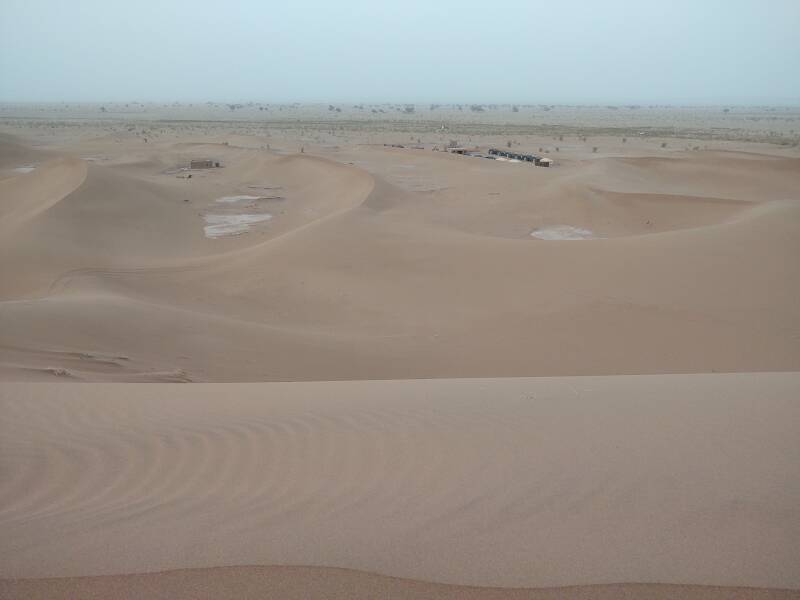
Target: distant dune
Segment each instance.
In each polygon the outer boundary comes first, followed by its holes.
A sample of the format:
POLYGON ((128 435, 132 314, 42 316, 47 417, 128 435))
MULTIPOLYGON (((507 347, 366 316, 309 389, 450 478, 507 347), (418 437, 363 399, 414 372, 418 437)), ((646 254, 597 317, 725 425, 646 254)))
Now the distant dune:
POLYGON ((43 152, 6 136, 0 178, 0 269, 0 377, 7 380, 208 381, 262 381, 797 370, 800 365, 800 288, 794 266, 800 251, 800 158, 729 152, 679 153, 656 157, 601 157, 591 160, 562 159, 552 170, 421 150, 356 145, 324 156, 276 153, 254 140, 188 142, 99 139, 43 152), (192 157, 212 157, 224 167, 181 172, 192 157), (22 162, 36 165, 30 173, 13 171, 22 162))

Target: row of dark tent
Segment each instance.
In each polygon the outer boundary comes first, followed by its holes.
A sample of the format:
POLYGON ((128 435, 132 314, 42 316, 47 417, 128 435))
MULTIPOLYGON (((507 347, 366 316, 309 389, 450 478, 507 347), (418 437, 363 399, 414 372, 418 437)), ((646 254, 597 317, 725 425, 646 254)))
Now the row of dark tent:
POLYGON ((534 163, 537 166, 550 166, 551 160, 549 159, 532 155, 517 153, 510 151, 502 150, 494 148, 490 148, 488 152, 490 156, 501 157, 534 163))

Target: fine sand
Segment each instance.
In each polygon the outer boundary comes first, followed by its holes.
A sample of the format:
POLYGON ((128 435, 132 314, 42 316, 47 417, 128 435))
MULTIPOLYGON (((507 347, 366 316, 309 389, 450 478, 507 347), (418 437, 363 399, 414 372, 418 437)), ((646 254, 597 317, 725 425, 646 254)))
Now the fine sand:
POLYGON ((651 156, 563 157, 550 169, 417 149, 351 143, 334 151, 316 147, 302 153, 266 149, 266 138, 237 136, 201 141, 149 140, 117 134, 45 148, 10 136, 0 138, 0 379, 82 381, 285 381, 766 371, 800 370, 800 281, 795 267, 800 248, 800 158, 747 152, 672 152, 651 156), (179 170, 192 158, 209 156, 225 166, 191 172, 179 170), (15 172, 17 165, 34 163, 33 172, 15 172))
MULTIPOLYGON (((2 582, 4 597, 67 597, 76 592, 98 598, 116 588, 120 597, 216 597, 281 597, 285 588, 314 597, 368 597, 370 591, 400 597, 505 597, 499 590, 463 588, 545 588, 603 584, 568 594, 580 598, 798 597, 798 593, 697 587, 799 589, 796 548, 800 545, 800 435, 800 375, 751 374, 202 385, 5 384, 1 391, 3 484, 0 576, 24 580, 2 582), (251 565, 271 567, 224 570, 206 568, 251 565), (671 585, 627 586, 621 583, 654 583, 671 585)), ((557 591, 521 589, 507 597, 553 598, 557 591)))
POLYGON ((562 130, 523 124, 540 114, 535 107, 487 109, 486 114, 432 106, 423 118, 386 116, 388 107, 344 109, 341 119, 325 107, 265 107, 111 106, 47 107, 0 107, 0 598, 284 598, 779 599, 800 597, 800 277, 800 151, 792 142, 794 113, 782 112, 780 133, 754 128, 758 112, 633 109, 624 130, 618 108, 589 110, 594 129, 573 124, 583 112, 562 107, 541 108, 562 130), (455 138, 466 147, 506 147, 556 158, 550 169, 433 151, 455 138), (221 168, 186 170, 196 157, 221 162, 221 168))

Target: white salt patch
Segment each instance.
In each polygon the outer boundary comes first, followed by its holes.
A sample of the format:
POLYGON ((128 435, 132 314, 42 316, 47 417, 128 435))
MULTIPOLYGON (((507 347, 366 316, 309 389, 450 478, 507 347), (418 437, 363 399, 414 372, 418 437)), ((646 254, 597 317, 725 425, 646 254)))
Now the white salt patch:
POLYGON ((237 195, 233 196, 228 196, 222 197, 217 199, 216 202, 221 203, 233 203, 242 201, 246 201, 259 200, 262 196, 242 195, 237 195))
POLYGON ((264 213, 262 214, 249 214, 227 215, 208 214, 203 217, 207 224, 204 228, 206 237, 211 238, 244 234, 250 229, 250 225, 260 222, 266 221, 272 218, 271 214, 264 213))
POLYGON ((529 234, 538 239, 551 241, 556 240, 583 240, 596 238, 590 230, 564 225, 560 225, 541 229, 536 229, 529 234))
POLYGON ((35 166, 31 165, 23 165, 25 166, 21 166, 14 169, 15 172, 24 173, 29 173, 35 170, 35 166))

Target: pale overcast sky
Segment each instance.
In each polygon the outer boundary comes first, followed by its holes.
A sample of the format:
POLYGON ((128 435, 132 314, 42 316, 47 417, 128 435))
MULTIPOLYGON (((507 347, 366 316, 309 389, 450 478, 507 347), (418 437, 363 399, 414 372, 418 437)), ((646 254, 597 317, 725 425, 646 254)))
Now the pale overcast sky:
POLYGON ((0 0, 0 101, 163 101, 362 102, 743 103, 800 104, 800 0, 394 0, 293 0, 159 0, 0 0))

